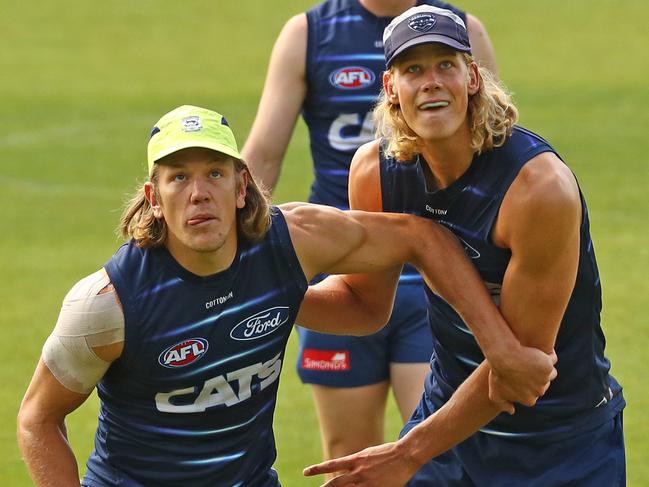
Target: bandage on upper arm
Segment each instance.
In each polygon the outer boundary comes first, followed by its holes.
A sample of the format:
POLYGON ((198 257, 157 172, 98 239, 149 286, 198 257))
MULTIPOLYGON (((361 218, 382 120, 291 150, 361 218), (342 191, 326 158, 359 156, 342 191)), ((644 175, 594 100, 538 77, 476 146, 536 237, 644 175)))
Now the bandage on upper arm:
POLYGON ((101 359, 92 349, 124 341, 124 316, 115 291, 105 271, 101 269, 78 282, 68 293, 64 299, 56 326, 43 347, 42 358, 48 368, 60 383, 69 390, 83 394, 90 393, 109 368, 110 362, 101 359))

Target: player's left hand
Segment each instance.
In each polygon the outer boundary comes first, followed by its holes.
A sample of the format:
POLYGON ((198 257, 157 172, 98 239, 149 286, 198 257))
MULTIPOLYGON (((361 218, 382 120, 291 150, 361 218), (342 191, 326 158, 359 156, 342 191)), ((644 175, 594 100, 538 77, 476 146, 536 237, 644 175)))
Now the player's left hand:
POLYGON ((329 473, 340 473, 337 477, 326 482, 322 487, 342 487, 346 486, 363 487, 402 487, 416 472, 421 466, 404 454, 403 450, 398 442, 393 442, 367 448, 354 454, 324 462, 305 468, 303 472, 304 476, 310 476, 329 473))
POLYGON ((557 360, 557 356, 554 350, 549 354, 532 347, 521 346, 510 350, 506 360, 497 363, 489 361, 491 368, 489 378, 489 396, 491 400, 499 404, 504 405, 503 410, 512 414, 514 413, 513 403, 519 403, 529 407, 533 407, 540 396, 544 395, 551 383, 557 377, 557 371, 555 367, 557 360))

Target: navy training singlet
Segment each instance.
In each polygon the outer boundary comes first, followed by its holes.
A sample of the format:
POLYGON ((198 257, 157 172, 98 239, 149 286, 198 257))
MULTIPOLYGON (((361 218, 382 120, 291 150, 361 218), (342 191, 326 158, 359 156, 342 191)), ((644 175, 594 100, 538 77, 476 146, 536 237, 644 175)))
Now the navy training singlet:
MULTIPOLYGON (((353 155, 360 146, 374 139, 372 112, 382 86, 382 73, 386 70, 382 39, 384 30, 393 17, 378 17, 367 10, 356 0, 328 0, 307 11, 308 31, 306 66, 307 93, 302 108, 302 115, 309 130, 310 144, 314 168, 314 177, 309 198, 309 202, 337 207, 344 210, 349 209, 348 190, 349 171, 353 155)), ((400 283, 423 283, 422 279, 412 265, 405 265, 400 283)), ((426 4, 452 10, 466 22, 466 13, 447 3, 437 0, 418 1, 417 6, 426 4)))
POLYGON ((272 423, 285 346, 307 286, 306 280, 294 251, 283 215, 276 208, 271 228, 263 240, 255 244, 240 244, 231 268, 209 277, 196 276, 179 265, 164 247, 146 250, 137 248, 132 242, 121 247, 105 267, 123 306, 125 321, 124 353, 110 368, 97 387, 101 403, 94 451, 89 460, 84 485, 133 487, 196 486, 278 486, 277 475, 272 467, 276 454, 272 423))
MULTIPOLYGON (((621 387, 609 373, 610 364, 604 355, 605 339, 600 324, 601 286, 590 233, 587 207, 581 194, 583 216, 580 231, 580 254, 576 283, 560 326, 555 347, 558 357, 558 376, 533 408, 517 405, 515 415, 502 414, 484 428, 482 432, 505 436, 516 436, 543 439, 573 434, 599 425, 615 416, 624 406, 621 387)), ((515 127, 512 135, 503 146, 476 156, 465 173, 446 188, 431 192, 427 191, 422 158, 416 157, 411 161, 401 162, 385 155, 381 146, 380 166, 383 211, 410 213, 436 220, 451 230, 458 237, 496 301, 511 254, 509 250, 496 247, 491 240, 491 232, 504 196, 524 164, 540 153, 554 150, 544 139, 520 127, 515 127)), ((446 302, 427 289, 429 316, 433 337, 434 352, 425 388, 430 400, 439 408, 485 357, 467 326, 446 302)))
MULTIPOLYGON (((310 144, 314 167, 314 180, 309 198, 310 202, 348 209, 348 179, 351 160, 355 151, 361 145, 374 139, 372 111, 382 86, 382 76, 385 66, 382 38, 384 29, 393 18, 377 17, 363 7, 358 0, 328 0, 307 11, 308 31, 306 66, 307 94, 301 111, 309 131, 310 144)), ((452 10, 466 22, 465 13, 445 2, 434 0, 418 1, 417 5, 427 4, 452 10)))

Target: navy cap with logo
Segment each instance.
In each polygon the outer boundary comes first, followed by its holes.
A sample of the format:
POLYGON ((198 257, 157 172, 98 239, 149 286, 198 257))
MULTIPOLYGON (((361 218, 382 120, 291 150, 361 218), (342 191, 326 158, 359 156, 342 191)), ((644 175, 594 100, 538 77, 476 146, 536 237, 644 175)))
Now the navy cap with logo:
POLYGON ((398 55, 410 48, 421 44, 432 43, 441 43, 463 52, 472 53, 466 27, 462 19, 452 11, 428 5, 422 5, 411 8, 391 21, 384 31, 383 38, 386 66, 390 67, 398 55))

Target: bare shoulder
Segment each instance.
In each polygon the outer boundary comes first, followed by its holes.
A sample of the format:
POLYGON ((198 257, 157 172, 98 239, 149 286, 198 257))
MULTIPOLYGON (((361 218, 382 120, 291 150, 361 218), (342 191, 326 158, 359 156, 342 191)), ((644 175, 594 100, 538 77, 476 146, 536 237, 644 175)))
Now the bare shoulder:
POLYGON ((361 146, 356 152, 351 162, 349 181, 349 199, 351 208, 369 211, 382 211, 382 207, 380 177, 379 154, 380 139, 376 139, 361 146))
POLYGON ((300 13, 290 18, 284 26, 278 38, 278 44, 283 43, 287 48, 292 47, 294 51, 298 51, 302 48, 306 49, 308 26, 307 18, 305 13, 300 13))
POLYGON ((581 213, 581 204, 578 186, 575 178, 570 170, 554 153, 546 152, 536 156, 523 167, 505 195, 494 234, 494 238, 499 244, 516 238, 516 234, 527 233, 531 230, 561 232, 577 229, 581 213))
POLYGON ((484 25, 479 18, 472 14, 468 13, 466 14, 467 21, 467 30, 470 34, 475 35, 484 35, 486 32, 484 25))
POLYGON ((284 27, 284 30, 295 32, 306 33, 308 26, 307 18, 306 13, 302 12, 288 19, 284 27))
POLYGON ((508 193, 512 192, 519 203, 542 207, 549 205, 559 207, 563 205, 571 206, 579 203, 579 192, 575 177, 569 168, 552 152, 545 152, 534 157, 524 166, 513 183, 508 193))
POLYGON ((365 176, 373 170, 378 168, 379 154, 380 139, 375 139, 360 146, 354 155, 351 164, 351 170, 357 177, 361 177, 365 176))

